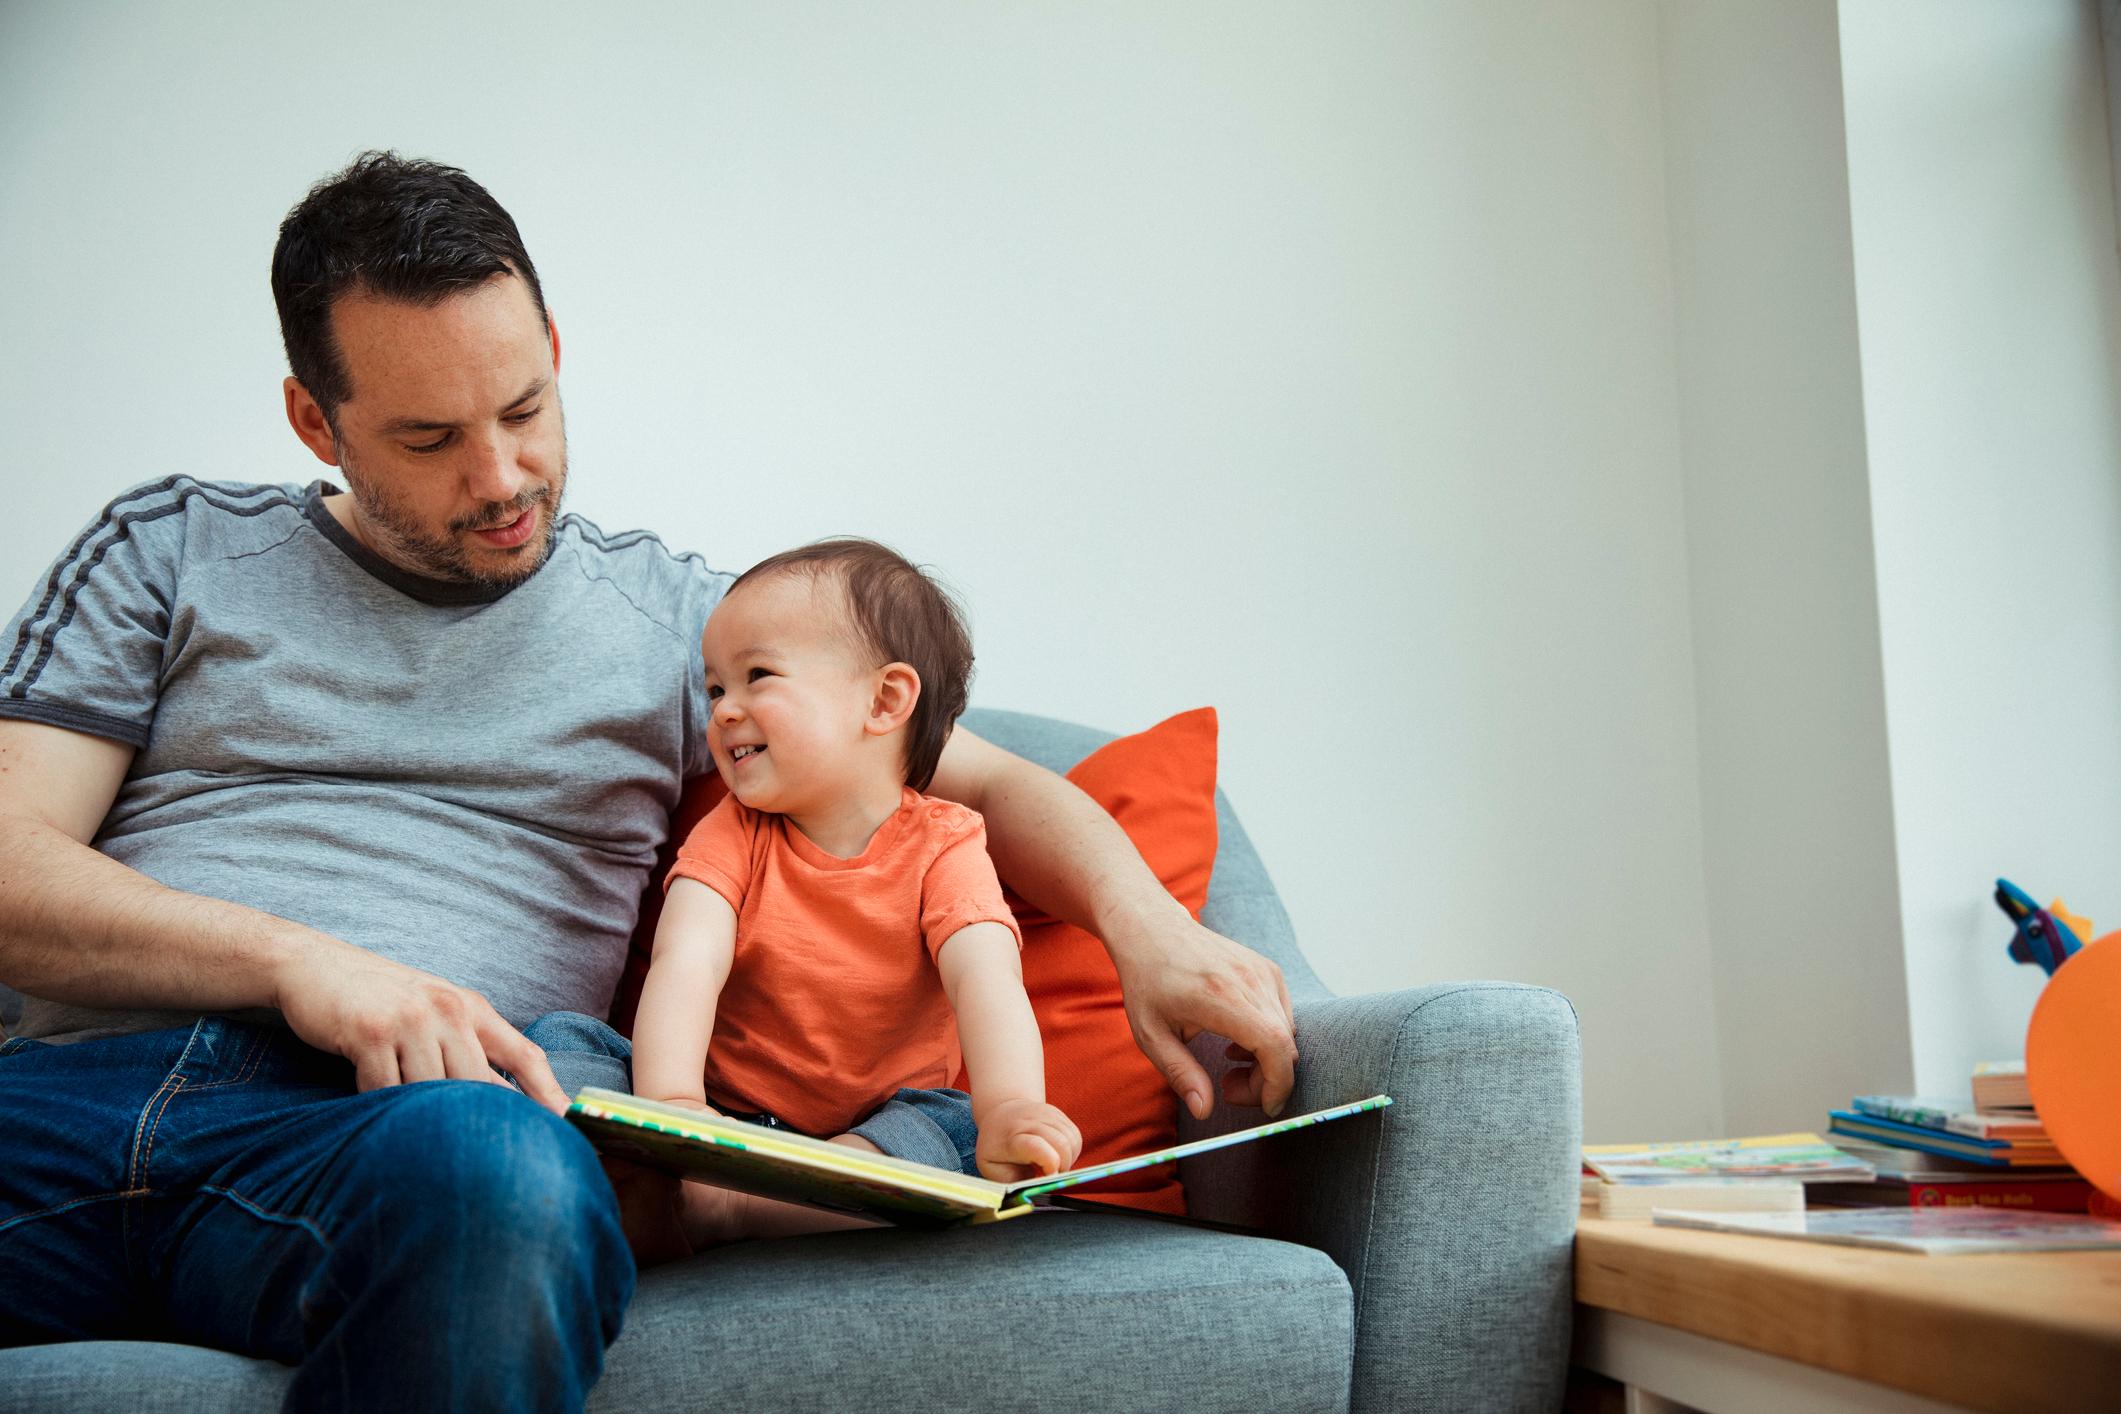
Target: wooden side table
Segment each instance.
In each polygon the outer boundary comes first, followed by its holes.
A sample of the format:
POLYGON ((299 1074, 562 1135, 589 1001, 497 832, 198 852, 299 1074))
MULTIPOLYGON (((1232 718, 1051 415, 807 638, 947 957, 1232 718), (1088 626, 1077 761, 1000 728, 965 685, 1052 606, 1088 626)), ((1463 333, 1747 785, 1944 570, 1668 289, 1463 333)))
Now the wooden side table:
POLYGON ((1576 1364, 1627 1385, 1628 1414, 1694 1409, 1720 1414, 1791 1411, 1908 1414, 1971 1409, 2006 1414, 2069 1414, 2121 1408, 2121 1251, 1934 1256, 1611 1221, 1586 1214, 1579 1219, 1575 1252, 1576 1364))

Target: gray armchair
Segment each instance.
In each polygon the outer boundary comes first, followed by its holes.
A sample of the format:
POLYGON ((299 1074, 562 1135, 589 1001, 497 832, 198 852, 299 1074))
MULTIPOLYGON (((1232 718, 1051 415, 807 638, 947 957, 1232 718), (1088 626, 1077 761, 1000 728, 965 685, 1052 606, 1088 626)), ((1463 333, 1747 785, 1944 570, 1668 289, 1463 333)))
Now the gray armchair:
MULTIPOLYGON (((1303 959, 1272 885, 1227 802, 1219 800, 1222 839, 1204 922, 1278 962, 1295 1001, 1302 1060, 1293 1107, 1307 1110, 1385 1090, 1398 1102, 1384 1112, 1187 1160, 1182 1171, 1195 1216, 1257 1230, 1259 1237, 1135 1216, 1056 1212, 995 1227, 934 1233, 869 1231, 738 1245, 646 1273, 590 1406, 599 1411, 699 1411, 739 1408, 1252 1410, 1547 1410, 1558 1406, 1567 1362, 1580 1135, 1578 1038, 1571 1005, 1553 991, 1500 983, 1453 983, 1356 998, 1333 997, 1303 959)), ((110 1342, 0 1350, 0 1388, 10 1409, 272 1410, 287 1374, 271 1363, 184 1346, 110 1342)), ((1108 739, 1088 729, 1024 714, 974 710, 965 723, 983 737, 1060 770, 1108 739)), ((1182 1123, 1186 1139, 1258 1122, 1257 1113, 1219 1109, 1205 1124, 1182 1123)), ((1197 1050, 1213 1073, 1224 1067, 1220 1043, 1204 1037, 1197 1050)))

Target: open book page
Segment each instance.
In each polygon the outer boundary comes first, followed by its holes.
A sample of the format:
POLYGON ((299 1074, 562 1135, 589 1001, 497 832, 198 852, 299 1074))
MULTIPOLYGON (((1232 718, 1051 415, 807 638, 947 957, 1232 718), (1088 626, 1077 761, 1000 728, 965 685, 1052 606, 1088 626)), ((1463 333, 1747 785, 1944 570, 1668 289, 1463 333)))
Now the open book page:
POLYGON ((810 1137, 591 1087, 577 1095, 567 1115, 604 1152, 715 1185, 912 1226, 933 1226, 999 1218, 1007 1191, 1004 1185, 980 1178, 858 1150, 810 1137))
POLYGON ((1124 1173, 1239 1144, 1392 1105, 1390 1096, 1381 1094, 1349 1103, 1272 1121, 1259 1126, 1180 1144, 1144 1155, 1081 1168, 1046 1177, 1018 1182, 1008 1189, 1010 1203, 1028 1202, 1042 1195, 1124 1173))

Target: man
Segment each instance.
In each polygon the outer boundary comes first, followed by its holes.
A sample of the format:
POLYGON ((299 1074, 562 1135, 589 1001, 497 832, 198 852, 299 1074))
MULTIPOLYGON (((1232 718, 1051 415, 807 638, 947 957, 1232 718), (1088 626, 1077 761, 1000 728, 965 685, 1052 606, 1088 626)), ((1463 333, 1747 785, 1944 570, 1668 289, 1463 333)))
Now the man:
MULTIPOLYGON (((0 642, 0 981, 28 994, 17 1035, 0 1048, 0 1343, 151 1336, 220 1346, 298 1364, 290 1401, 304 1407, 579 1407, 618 1328, 635 1273, 611 1187, 574 1131, 533 1018, 608 1008, 641 889, 685 779, 708 771, 696 642, 726 578, 640 534, 610 536, 559 510, 568 471, 559 392, 560 336, 512 219, 459 170, 370 153, 312 190, 283 224, 272 275, 291 371, 283 387, 292 430, 348 489, 209 484, 174 476, 121 495, 57 561, 0 642)), ((1196 925, 1161 889, 1109 818, 1070 785, 958 730, 932 788, 984 813, 998 869, 1031 902, 1108 940, 1139 1042, 1197 1114, 1207 1110, 1206 1078, 1183 1042, 1210 1029, 1258 1058, 1229 1082, 1233 1099, 1280 1108, 1295 1059, 1287 996, 1273 965, 1196 925)))

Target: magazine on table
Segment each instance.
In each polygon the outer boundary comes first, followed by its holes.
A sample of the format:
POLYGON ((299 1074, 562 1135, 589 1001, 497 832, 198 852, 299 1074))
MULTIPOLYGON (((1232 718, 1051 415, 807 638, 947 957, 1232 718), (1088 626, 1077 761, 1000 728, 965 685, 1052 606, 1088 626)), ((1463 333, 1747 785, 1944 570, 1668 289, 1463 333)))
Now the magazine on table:
POLYGON ((1652 1216, 1655 1225, 1741 1233, 1941 1255, 1969 1253, 2121 1249, 2121 1222, 2055 1213, 2007 1211, 1989 1208, 1830 1208, 1781 1213, 1738 1213, 1657 1209, 1652 1216))

